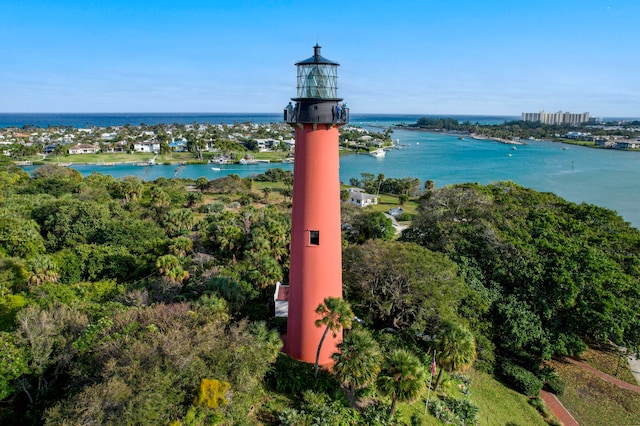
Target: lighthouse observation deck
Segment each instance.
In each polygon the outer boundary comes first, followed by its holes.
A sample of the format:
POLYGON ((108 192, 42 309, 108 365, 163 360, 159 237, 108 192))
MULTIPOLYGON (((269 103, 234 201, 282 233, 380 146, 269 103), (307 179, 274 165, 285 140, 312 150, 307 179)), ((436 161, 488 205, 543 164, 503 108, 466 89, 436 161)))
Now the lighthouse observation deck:
POLYGON ((340 105, 339 100, 329 101, 325 100, 318 102, 310 99, 302 102, 296 102, 295 106, 285 108, 284 113, 284 121, 288 124, 294 125, 298 123, 305 124, 325 124, 344 125, 349 122, 349 109, 340 105))

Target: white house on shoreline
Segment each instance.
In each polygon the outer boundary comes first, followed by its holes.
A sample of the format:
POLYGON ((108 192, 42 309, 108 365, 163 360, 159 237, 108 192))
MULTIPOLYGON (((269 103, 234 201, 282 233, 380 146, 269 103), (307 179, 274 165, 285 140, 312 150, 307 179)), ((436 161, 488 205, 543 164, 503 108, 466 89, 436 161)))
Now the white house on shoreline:
POLYGON ((160 142, 155 140, 147 140, 149 141, 138 142, 134 142, 133 146, 134 152, 139 152, 152 153, 160 151, 160 142))
POLYGON ((68 153, 71 155, 78 154, 94 154, 99 152, 100 148, 97 146, 89 144, 78 144, 68 149, 68 153))
POLYGON ((365 207, 378 204, 378 197, 374 195, 365 193, 363 189, 357 188, 350 188, 350 197, 349 202, 360 207, 365 207))

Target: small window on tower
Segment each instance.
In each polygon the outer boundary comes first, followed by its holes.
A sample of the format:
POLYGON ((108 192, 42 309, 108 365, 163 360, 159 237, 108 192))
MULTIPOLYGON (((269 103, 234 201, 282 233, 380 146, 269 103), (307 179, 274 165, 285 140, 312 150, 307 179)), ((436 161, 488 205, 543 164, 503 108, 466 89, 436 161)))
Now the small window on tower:
POLYGON ((319 231, 315 230, 311 230, 313 231, 310 231, 310 245, 319 245, 319 231))

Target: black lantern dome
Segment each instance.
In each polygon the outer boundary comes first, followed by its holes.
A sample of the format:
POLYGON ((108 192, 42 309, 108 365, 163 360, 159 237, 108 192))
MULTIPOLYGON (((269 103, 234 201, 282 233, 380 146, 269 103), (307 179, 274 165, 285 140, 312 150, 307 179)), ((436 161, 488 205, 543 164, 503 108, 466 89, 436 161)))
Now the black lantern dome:
POLYGON ((348 123, 348 110, 345 104, 339 104, 343 99, 337 97, 337 69, 339 64, 321 56, 320 52, 321 48, 317 43, 314 47, 314 55, 295 64, 297 68, 297 97, 291 99, 296 102, 295 107, 290 103, 285 110, 285 121, 290 124, 319 123, 342 125, 348 123))
POLYGON ((314 47, 314 55, 307 59, 296 63, 297 69, 297 99, 337 99, 337 68, 339 64, 325 58, 320 55, 320 46, 316 44, 314 47))

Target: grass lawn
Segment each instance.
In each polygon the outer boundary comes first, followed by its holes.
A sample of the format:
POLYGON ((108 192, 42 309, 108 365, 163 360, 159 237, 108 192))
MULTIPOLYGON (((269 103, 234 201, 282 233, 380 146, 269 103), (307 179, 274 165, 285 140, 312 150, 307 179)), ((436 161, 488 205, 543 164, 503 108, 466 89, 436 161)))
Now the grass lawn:
POLYGON ((527 397, 509 388, 493 378, 491 375, 471 369, 468 373, 472 380, 471 389, 471 399, 480 408, 479 421, 479 425, 484 426, 495 426, 499 425, 524 426, 535 425, 546 426, 547 424, 535 408, 530 405, 527 397))
MULTIPOLYGON (((373 206, 367 207, 374 211, 378 211, 386 213, 393 208, 401 207, 405 212, 410 214, 415 215, 419 204, 415 201, 409 200, 403 206, 399 202, 398 196, 385 194, 379 194, 378 197, 378 204, 373 206)), ((346 189, 351 188, 350 186, 342 186, 341 189, 346 189)))
POLYGON ((571 139, 562 138, 558 139, 554 139, 554 142, 561 142, 567 144, 576 145, 594 148, 603 148, 605 147, 596 146, 594 141, 587 141, 577 140, 571 139))
POLYGON ((154 157, 154 154, 150 153, 137 153, 133 154, 121 153, 107 153, 103 154, 79 154, 58 156, 54 155, 47 155, 43 162, 45 163, 88 163, 95 164, 105 162, 103 163, 115 162, 113 163, 126 162, 131 162, 146 161, 154 157))
POLYGON ((555 369, 566 384, 564 395, 558 397, 563 404, 571 413, 581 426, 640 425, 640 395, 628 390, 622 389, 611 383, 607 382, 576 365, 559 361, 552 361, 548 363, 555 369))
MULTIPOLYGON (((169 154, 156 155, 152 153, 143 153, 137 152, 132 154, 126 153, 111 153, 63 155, 59 156, 48 154, 43 160, 41 155, 25 158, 25 160, 30 160, 35 162, 52 163, 85 163, 94 164, 115 162, 113 163, 146 161, 152 158, 156 157, 156 162, 160 164, 165 163, 179 163, 183 162, 192 163, 206 163, 208 159, 218 157, 221 153, 203 152, 203 162, 199 161, 193 153, 187 152, 173 152, 169 154)), ((280 162, 288 156, 288 152, 277 151, 279 152, 268 152, 250 153, 254 158, 264 160, 269 160, 273 162, 280 162)), ((249 152, 237 152, 238 159, 243 157, 249 152)))
MULTIPOLYGON (((471 369, 464 373, 471 378, 471 399, 479 408, 478 425, 483 426, 548 426, 540 414, 528 402, 528 398, 512 390, 495 379, 491 375, 471 369)), ((434 426, 444 424, 430 414, 424 415, 424 398, 410 405, 406 404, 399 404, 398 408, 403 422, 411 425, 411 415, 417 415, 423 420, 423 425, 434 426)), ((449 388, 448 393, 455 398, 461 398, 462 394, 449 388)), ((441 385, 446 388, 446 384, 441 385)))

